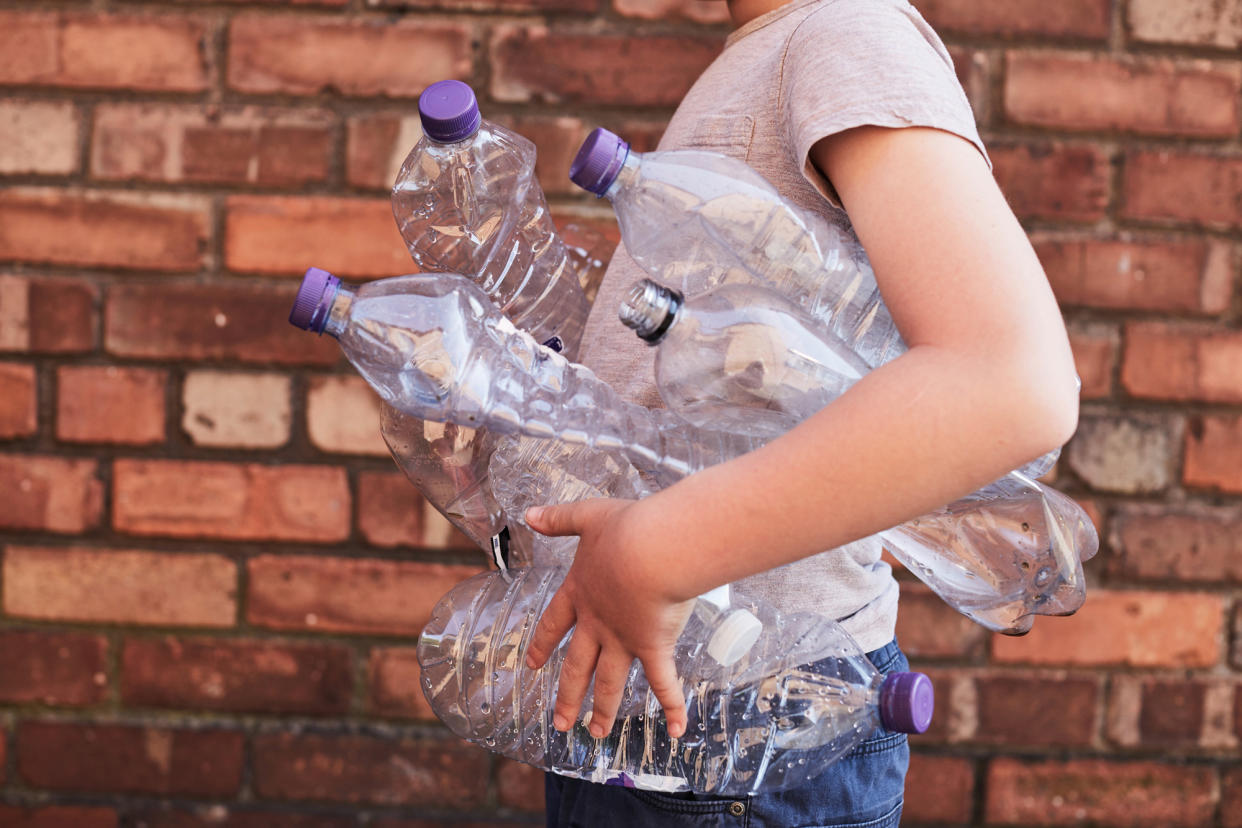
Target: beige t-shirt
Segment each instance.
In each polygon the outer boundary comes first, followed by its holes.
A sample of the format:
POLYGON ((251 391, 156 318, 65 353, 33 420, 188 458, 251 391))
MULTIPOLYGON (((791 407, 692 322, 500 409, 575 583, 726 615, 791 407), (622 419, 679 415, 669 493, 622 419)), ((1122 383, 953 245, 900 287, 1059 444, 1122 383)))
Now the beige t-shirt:
MULTIPOLYGON (((906 0, 796 0, 735 30, 721 55, 708 67, 682 101, 660 142, 659 150, 691 148, 712 150, 748 162, 795 205, 820 212, 845 229, 850 223, 831 186, 810 164, 808 151, 822 137, 857 126, 929 126, 957 133, 982 149, 970 108, 942 42, 906 0)), ((876 539, 870 538, 756 575, 739 585, 745 592, 765 599, 785 611, 812 610, 837 618, 867 652, 887 644, 893 638, 899 590, 876 539)), ((662 405, 654 384, 653 351, 616 319, 627 286, 646 275, 621 247, 607 270, 587 325, 579 358, 626 399, 655 408, 662 405)), ((780 543, 780 525, 772 527, 772 542, 780 543)))

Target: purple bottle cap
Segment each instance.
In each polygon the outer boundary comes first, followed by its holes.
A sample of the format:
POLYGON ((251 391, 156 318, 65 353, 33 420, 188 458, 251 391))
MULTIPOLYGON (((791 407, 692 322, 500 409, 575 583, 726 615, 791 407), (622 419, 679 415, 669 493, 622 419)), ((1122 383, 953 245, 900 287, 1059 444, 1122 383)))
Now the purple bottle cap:
POLYGON ((317 333, 322 333, 328 317, 332 302, 335 296, 341 280, 326 271, 312 266, 306 272, 295 299, 289 318, 290 323, 297 327, 317 333))
POLYGON ((570 168, 570 179, 580 187, 599 196, 604 195, 620 171, 629 153, 629 144, 613 133, 603 128, 597 128, 590 133, 581 146, 570 168))
POLYGON ((924 733, 930 725, 934 709, 934 693, 932 683, 926 674, 915 672, 895 672, 887 675, 881 687, 880 700, 880 717, 885 728, 892 731, 907 733, 924 733))
POLYGON ((431 140, 442 143, 450 143, 462 140, 474 134, 482 123, 476 97, 469 85, 457 80, 444 80, 428 86, 420 96, 418 106, 424 134, 431 140))

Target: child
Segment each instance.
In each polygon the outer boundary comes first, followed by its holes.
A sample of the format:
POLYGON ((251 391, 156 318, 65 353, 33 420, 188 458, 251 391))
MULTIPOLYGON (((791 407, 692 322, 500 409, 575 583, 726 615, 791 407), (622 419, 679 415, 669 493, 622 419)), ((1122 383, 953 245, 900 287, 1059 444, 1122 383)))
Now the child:
MULTIPOLYGON (((906 667, 894 638, 898 588, 871 535, 948 503, 1067 441, 1077 424, 1074 366, 1063 323, 1039 262, 994 181, 968 105, 941 41, 906 0, 728 0, 735 28, 723 52, 686 94, 659 148, 704 148, 745 160, 795 203, 854 230, 870 258, 883 296, 910 350, 869 374, 831 405, 758 451, 701 472, 642 501, 594 500, 530 510, 527 522, 546 535, 580 535, 575 563, 538 625, 530 650, 530 665, 538 667, 572 627, 554 714, 558 728, 567 729, 594 677, 593 735, 611 729, 629 667, 638 658, 676 736, 687 720, 671 652, 694 596, 731 581, 785 611, 813 610, 838 618, 883 672, 906 667)), ((549 776, 548 825, 606 828, 613 826, 895 826, 899 822, 908 753, 904 736, 880 732, 802 789, 735 800, 651 793, 549 776)), ((644 273, 620 250, 600 287, 580 358, 629 400, 657 406, 650 349, 614 320, 623 292, 644 273)))

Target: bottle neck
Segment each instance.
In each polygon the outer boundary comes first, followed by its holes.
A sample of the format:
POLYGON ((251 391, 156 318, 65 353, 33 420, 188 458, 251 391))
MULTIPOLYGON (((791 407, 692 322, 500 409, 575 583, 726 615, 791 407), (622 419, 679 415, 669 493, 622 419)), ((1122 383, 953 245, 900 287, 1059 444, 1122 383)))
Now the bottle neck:
POLYGON ((641 155, 631 150, 627 154, 618 173, 602 195, 614 201, 621 189, 630 186, 637 180, 641 163, 641 155))
POLYGON ((634 330, 639 337, 650 344, 656 344, 665 336, 676 320, 683 301, 681 293, 646 278, 633 285, 619 311, 619 317, 622 323, 634 330))
POLYGON ((329 306, 328 313, 324 323, 323 332, 328 334, 339 340, 343 334, 348 323, 349 313, 356 295, 355 290, 343 284, 339 284, 329 306))

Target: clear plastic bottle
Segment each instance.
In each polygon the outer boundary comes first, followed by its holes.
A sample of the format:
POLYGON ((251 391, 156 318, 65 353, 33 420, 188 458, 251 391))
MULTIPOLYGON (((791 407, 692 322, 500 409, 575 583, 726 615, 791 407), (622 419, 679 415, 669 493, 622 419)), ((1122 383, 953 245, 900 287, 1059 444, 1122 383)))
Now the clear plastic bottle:
MULTIPOLYGON (((759 282, 786 296, 853 349, 866 364, 874 368, 902 354, 907 349, 883 300, 866 254, 851 235, 819 215, 792 205, 765 179, 744 162, 716 153, 694 150, 635 153, 616 135, 599 127, 586 138, 571 167, 570 178, 582 188, 612 201, 627 253, 653 277, 691 297, 722 284, 759 282)), ((1025 465, 1021 470, 1030 477, 1041 477, 1055 464, 1059 449, 1025 465)))
MULTIPOLYGON (((619 313, 621 321, 656 348, 655 379, 665 405, 692 425, 766 438, 778 436, 830 403, 870 369, 849 347, 773 289, 753 284, 722 285, 690 298, 645 278, 633 285, 619 313)), ((895 556, 953 606, 991 629, 1018 635, 1030 629, 1033 614, 1066 615, 1078 609, 1086 597, 1081 563, 1098 551, 1098 537, 1088 516, 1075 502, 1014 471, 994 483, 935 512, 878 534, 895 556)))
MULTIPOLYGON (((526 138, 481 118, 475 94, 467 84, 450 79, 430 85, 418 99, 423 135, 405 160, 393 186, 391 200, 394 217, 414 261, 423 269, 456 272, 472 278, 515 324, 571 358, 575 355, 590 306, 584 288, 598 283, 603 264, 599 254, 600 239, 587 228, 573 228, 577 246, 567 246, 553 225, 542 190, 534 174, 535 148, 526 138)), ((425 422, 384 404, 380 430, 398 466, 432 504, 480 547, 486 548, 507 522, 491 494, 486 470, 494 441, 485 431, 463 426, 425 422)), ((527 557, 533 535, 514 526, 509 534, 517 559, 527 557)))
POLYGON ((424 694, 439 718, 458 735, 508 757, 568 776, 667 791, 688 790, 720 796, 786 790, 813 778, 881 726, 890 730, 919 734, 929 727, 934 703, 930 680, 920 673, 879 674, 847 633, 832 619, 809 613, 782 615, 762 603, 734 596, 732 604, 699 598, 674 650, 685 694, 689 724, 683 738, 669 738, 662 710, 636 662, 628 678, 616 724, 609 735, 596 740, 587 731, 592 700, 589 692, 574 728, 563 734, 552 727, 553 702, 565 651, 564 642, 539 672, 525 667, 525 654, 537 620, 565 574, 563 569, 542 567, 479 575, 456 586, 437 604, 417 646, 424 694), (727 608, 744 602, 746 610, 727 608))

